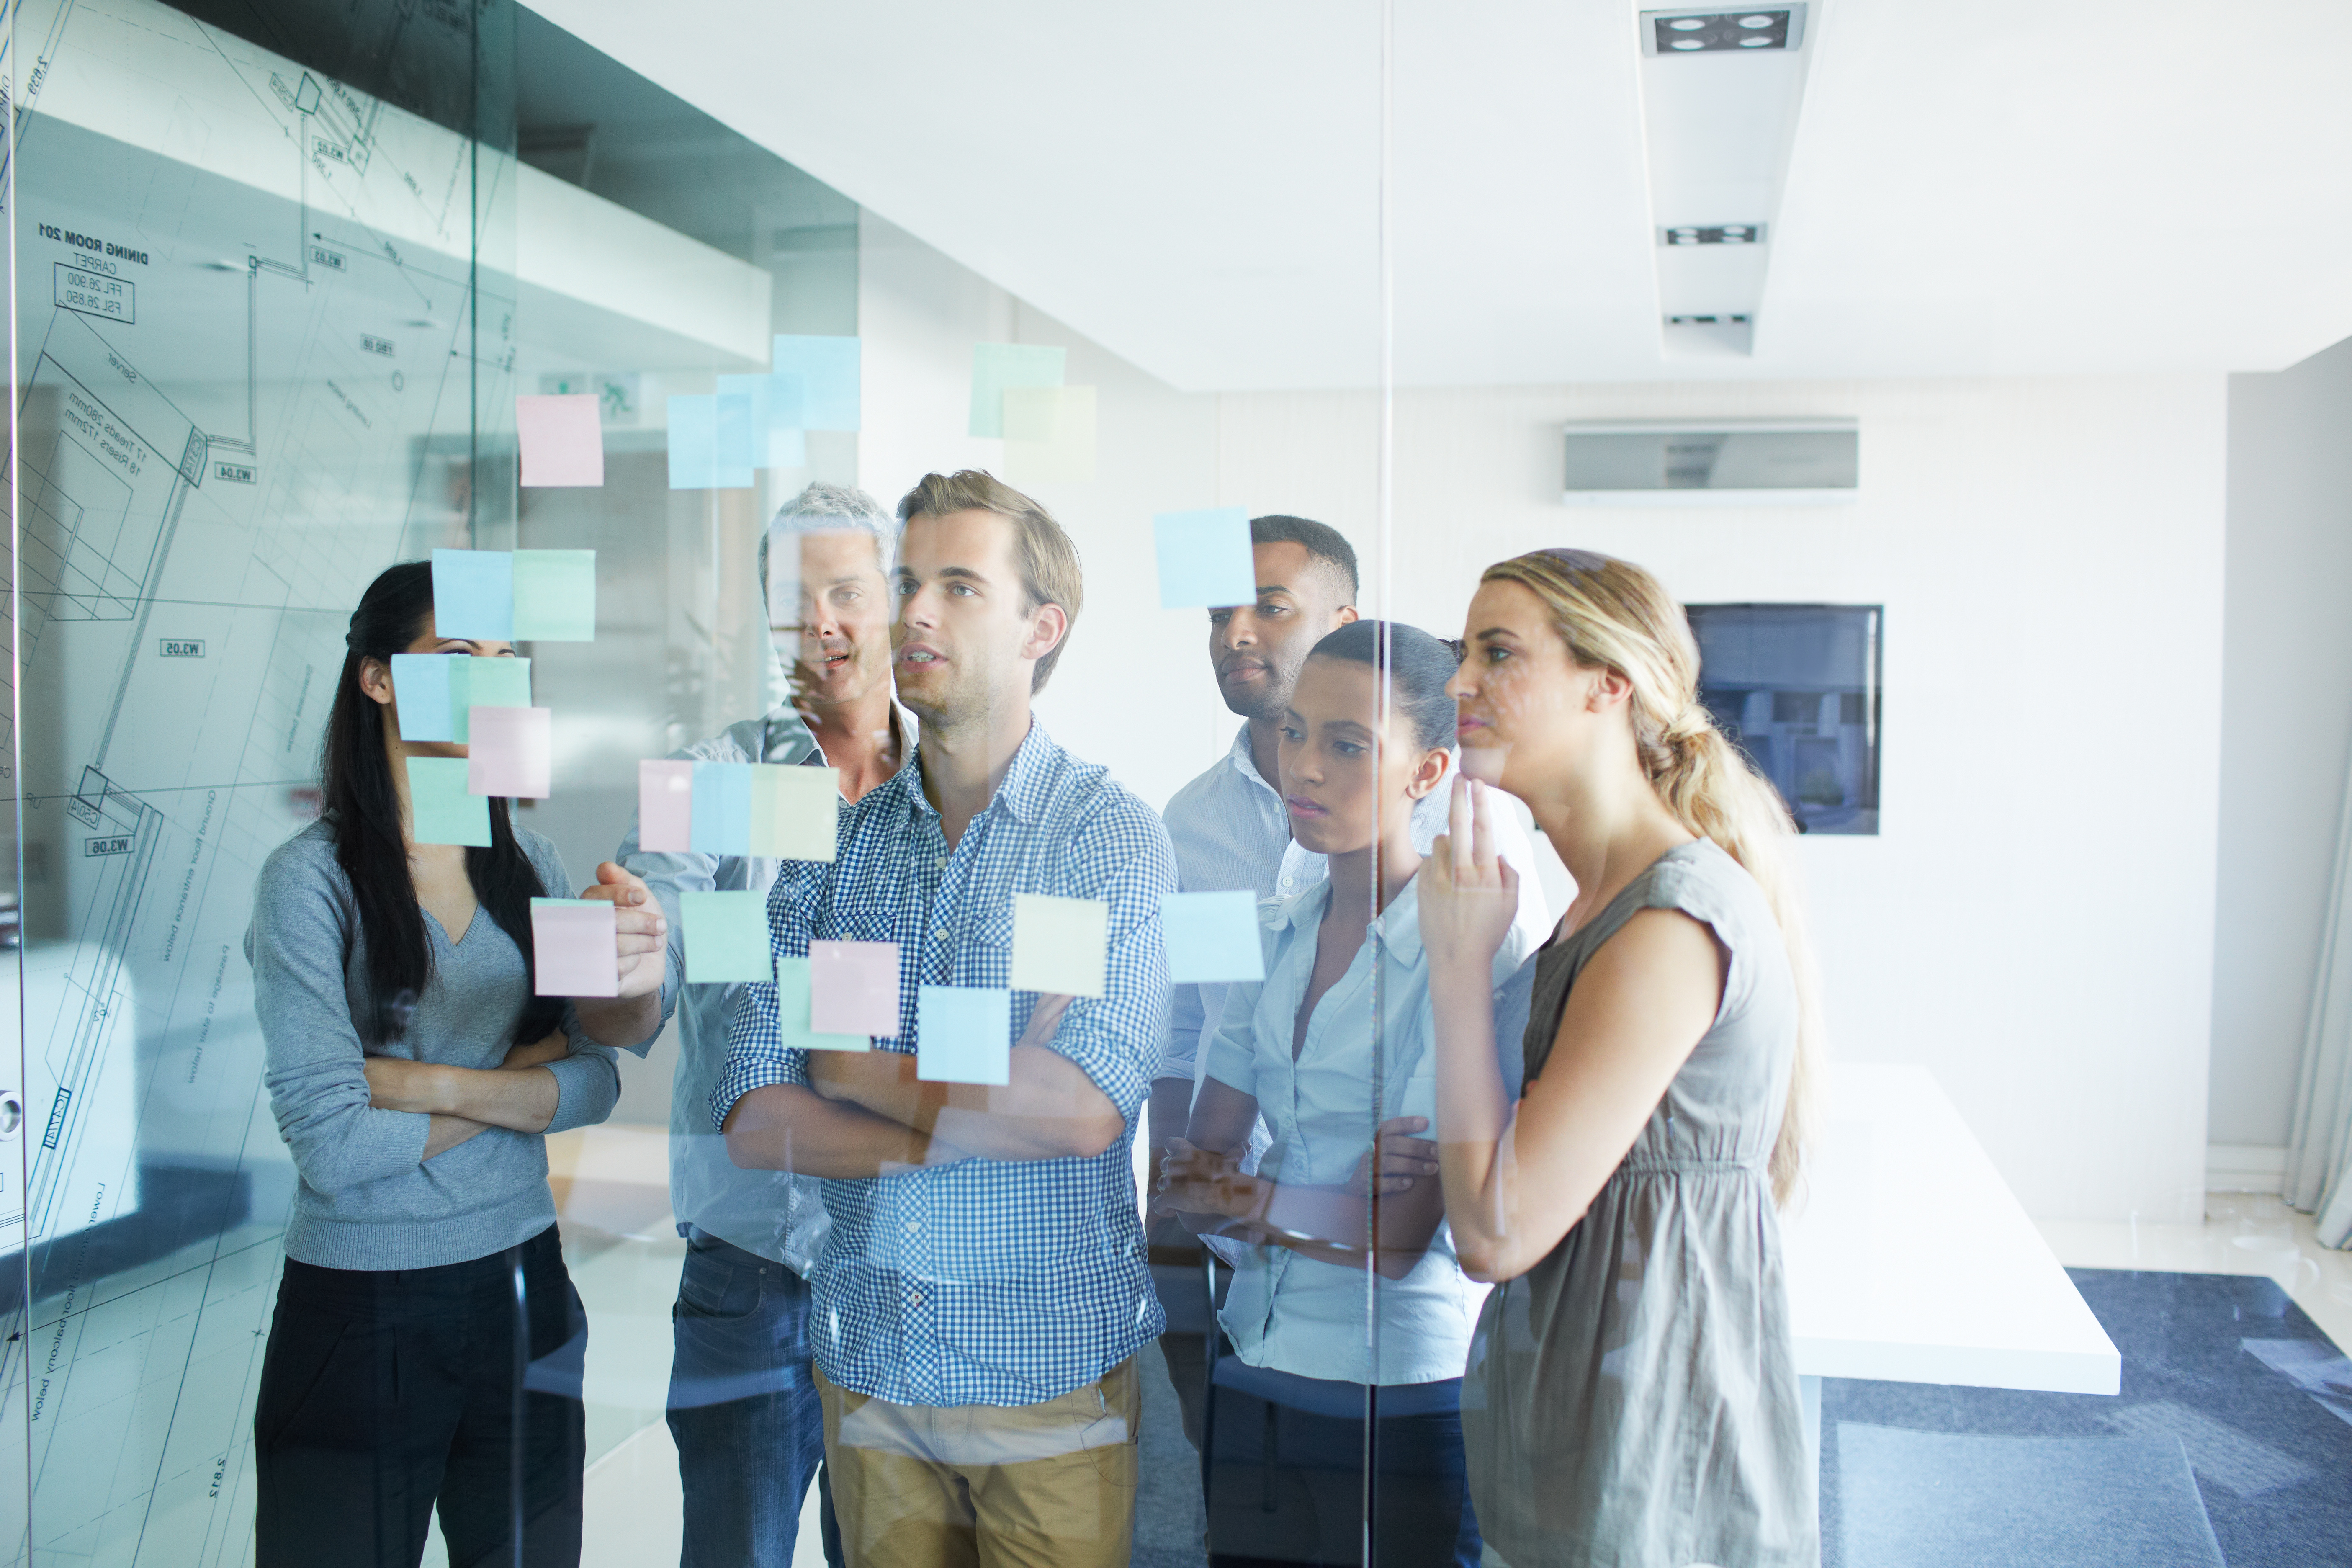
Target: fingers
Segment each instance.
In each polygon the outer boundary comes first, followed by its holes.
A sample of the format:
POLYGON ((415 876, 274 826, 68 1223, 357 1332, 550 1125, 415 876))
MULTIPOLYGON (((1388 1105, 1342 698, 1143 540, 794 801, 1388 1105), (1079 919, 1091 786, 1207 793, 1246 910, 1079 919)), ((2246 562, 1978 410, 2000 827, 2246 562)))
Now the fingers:
POLYGON ((1464 776, 1456 776, 1449 805, 1449 845, 1453 881, 1458 885, 1468 882, 1475 865, 1475 846, 1473 807, 1475 783, 1464 776))
POLYGON ((1475 805, 1473 826, 1469 838, 1472 863, 1491 877, 1496 856, 1493 818, 1494 805, 1491 790, 1482 783, 1472 781, 1467 786, 1475 805))
POLYGON ((644 881, 615 862, 606 861, 599 864, 596 869, 596 884, 580 893, 582 898, 606 898, 618 906, 639 906, 652 903, 652 895, 644 881))
POLYGON ((1390 1120, 1380 1125, 1379 1133, 1384 1139, 1394 1135, 1417 1133, 1426 1131, 1429 1125, 1427 1119, 1417 1115, 1409 1115, 1390 1120))

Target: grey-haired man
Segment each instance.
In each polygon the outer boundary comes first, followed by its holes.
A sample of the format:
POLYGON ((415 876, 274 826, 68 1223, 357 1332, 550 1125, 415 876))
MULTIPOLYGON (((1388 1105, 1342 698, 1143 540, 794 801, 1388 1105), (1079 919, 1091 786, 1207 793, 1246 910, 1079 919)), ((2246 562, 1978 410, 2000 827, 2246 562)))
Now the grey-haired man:
MULTIPOLYGON (((823 1459, 823 1412, 810 1375, 808 1274, 829 1223, 814 1178, 737 1168, 709 1121, 708 1104, 726 1065, 729 1018, 741 984, 688 984, 679 896, 688 890, 747 889, 765 895, 780 868, 775 859, 640 850, 635 822, 614 858, 650 887, 670 921, 669 970, 659 1002, 663 1020, 677 1011, 681 1035, 669 1139, 672 1208, 689 1244, 674 1314, 674 1358, 667 1417, 678 1451, 684 1501, 682 1568, 782 1568, 793 1560, 801 1505, 814 1472, 818 1474, 826 1560, 836 1568, 843 1561, 823 1459)), ((814 483, 782 509, 761 538, 758 563, 776 647, 792 668, 793 702, 672 754, 678 759, 835 766, 849 802, 893 776, 913 739, 912 721, 892 700, 890 627, 896 606, 889 587, 897 521, 862 490, 814 483)))

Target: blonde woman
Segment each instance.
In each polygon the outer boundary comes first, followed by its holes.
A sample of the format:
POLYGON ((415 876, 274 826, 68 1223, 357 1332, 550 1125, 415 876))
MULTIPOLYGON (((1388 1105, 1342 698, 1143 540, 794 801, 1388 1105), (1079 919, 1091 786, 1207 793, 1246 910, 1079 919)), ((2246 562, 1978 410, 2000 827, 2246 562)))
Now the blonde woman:
POLYGON ((1810 1568, 1819 1560, 1776 1217, 1797 1176, 1803 1085, 1816 1037, 1801 919, 1780 864, 1790 820, 1771 789, 1716 730, 1696 699, 1698 656, 1683 611, 1641 567, 1591 552, 1546 550, 1489 567, 1469 610, 1465 658, 1452 685, 1469 782, 1455 787, 1451 833, 1433 851, 1420 880, 1437 1053, 1436 1118, 1446 1215, 1462 1267, 1498 1286, 1485 1304, 1462 1394, 1471 1491, 1488 1549, 1510 1566, 1810 1568), (1525 800, 1575 879, 1577 893, 1554 940, 1540 951, 1524 1050, 1524 1090, 1507 1083, 1496 1049, 1489 966, 1514 910, 1516 875, 1494 855, 1488 784, 1525 800))

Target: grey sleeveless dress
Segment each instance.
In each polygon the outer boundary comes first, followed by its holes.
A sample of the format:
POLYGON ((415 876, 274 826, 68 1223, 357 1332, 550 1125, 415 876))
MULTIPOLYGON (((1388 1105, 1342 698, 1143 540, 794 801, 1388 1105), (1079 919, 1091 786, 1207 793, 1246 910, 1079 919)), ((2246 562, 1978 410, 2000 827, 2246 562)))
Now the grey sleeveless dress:
POLYGON ((1722 1009, 1580 1222, 1528 1273, 1494 1290, 1486 1301, 1462 1394, 1470 1485, 1484 1541, 1511 1568, 1814 1568, 1819 1549, 1768 1160, 1777 1137, 1793 1060, 1798 1011, 1787 950, 1759 886, 1721 848, 1704 839, 1675 847, 1634 879, 1597 917, 1539 952, 1524 1050, 1528 1079, 1540 1075, 1574 978, 1598 948, 1643 909, 1677 909, 1709 925, 1730 957, 1722 1009))

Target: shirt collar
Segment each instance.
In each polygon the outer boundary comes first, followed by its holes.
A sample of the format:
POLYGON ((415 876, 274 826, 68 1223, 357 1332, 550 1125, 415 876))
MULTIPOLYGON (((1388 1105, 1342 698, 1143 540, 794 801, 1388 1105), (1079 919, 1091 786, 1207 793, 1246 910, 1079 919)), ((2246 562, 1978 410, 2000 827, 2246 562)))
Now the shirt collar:
MULTIPOLYGON (((1408 967, 1419 961, 1423 950, 1418 918, 1418 872, 1372 922, 1382 946, 1396 960, 1408 967)), ((1324 914, 1332 888, 1328 875, 1288 898, 1268 900, 1262 907, 1262 920, 1270 931, 1288 929, 1311 932, 1324 914)))
MULTIPOLYGON (((1040 820, 1051 804, 1052 761, 1060 751, 1033 715, 1029 728, 987 810, 994 810, 1000 803, 1013 820, 1029 824, 1040 820)), ((908 747, 900 768, 887 786, 903 791, 916 811, 936 816, 937 811, 923 791, 919 769, 919 740, 908 747)))
POLYGON ((1248 721, 1244 721, 1236 736, 1229 755, 1230 763, 1244 779, 1279 795, 1270 782, 1265 780, 1255 766, 1250 744, 1248 721))

